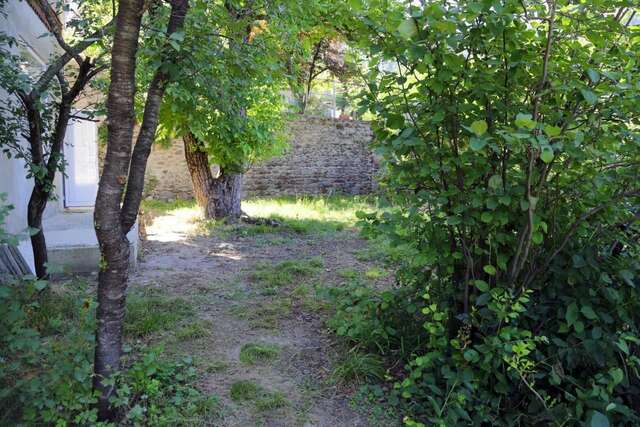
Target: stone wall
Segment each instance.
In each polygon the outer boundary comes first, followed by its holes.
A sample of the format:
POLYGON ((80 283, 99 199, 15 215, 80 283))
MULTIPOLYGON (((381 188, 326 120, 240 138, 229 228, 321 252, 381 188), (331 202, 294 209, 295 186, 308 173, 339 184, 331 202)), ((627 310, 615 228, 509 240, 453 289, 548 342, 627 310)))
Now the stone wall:
MULTIPOLYGON (((368 122, 348 120, 338 120, 315 117, 305 117, 290 122, 288 126, 289 142, 290 146, 284 155, 251 166, 245 175, 243 192, 245 196, 261 196, 317 194, 364 194, 372 192, 375 188, 375 177, 377 170, 377 162, 368 146, 373 136, 368 122)), ((167 148, 154 146, 148 163, 146 192, 150 196, 163 199, 182 198, 192 198, 191 181, 185 161, 182 141, 177 141, 167 148)))

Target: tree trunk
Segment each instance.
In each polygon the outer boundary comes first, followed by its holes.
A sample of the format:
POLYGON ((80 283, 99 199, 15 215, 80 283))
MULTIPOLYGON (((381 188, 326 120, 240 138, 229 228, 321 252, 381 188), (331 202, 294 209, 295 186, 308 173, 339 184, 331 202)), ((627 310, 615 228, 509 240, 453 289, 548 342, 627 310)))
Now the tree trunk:
POLYGON ((242 213, 241 208, 241 193, 243 174, 226 172, 222 168, 219 177, 214 179, 212 193, 213 193, 216 218, 221 218, 236 219, 240 217, 242 213))
POLYGON ((48 275, 46 267, 48 260, 48 255, 45 237, 42 223, 42 219, 49 193, 45 193, 37 181, 34 187, 28 204, 27 215, 28 226, 32 229, 32 234, 30 238, 31 242, 34 259, 35 273, 39 279, 46 279, 48 275))
MULTIPOLYGON (((108 140, 106 156, 98 190, 94 215, 96 232, 102 256, 98 281, 98 303, 93 388, 98 391, 98 418, 102 421, 114 419, 116 415, 108 400, 116 392, 111 376, 119 370, 122 350, 122 335, 126 304, 126 293, 130 253, 127 233, 135 223, 142 194, 147 159, 157 130, 158 114, 168 77, 159 67, 155 72, 147 98, 140 133, 132 153, 131 143, 133 139, 136 54, 145 0, 120 0, 112 51, 111 81, 107 101, 108 140), (126 182, 132 183, 121 207, 126 182)), ((189 5, 187 0, 171 0, 171 16, 166 30, 168 36, 182 28, 189 5)), ((165 51, 163 59, 167 61, 171 60, 165 51)))
POLYGON ((208 156, 201 148, 202 144, 193 134, 189 133, 183 137, 185 152, 185 157, 192 180, 194 195, 198 205, 206 219, 235 219, 241 216, 241 200, 242 174, 227 172, 221 167, 218 177, 214 178, 211 172, 208 156))
POLYGON ((98 393, 98 420, 113 420, 116 414, 108 402, 115 392, 115 385, 110 382, 113 373, 119 371, 122 347, 122 334, 124 318, 129 256, 129 243, 121 226, 120 215, 120 206, 129 168, 134 121, 135 64, 144 0, 120 0, 112 51, 111 80, 107 103, 108 145, 102 174, 100 179, 94 214, 95 228, 102 256, 98 281, 98 301, 93 386, 98 393))

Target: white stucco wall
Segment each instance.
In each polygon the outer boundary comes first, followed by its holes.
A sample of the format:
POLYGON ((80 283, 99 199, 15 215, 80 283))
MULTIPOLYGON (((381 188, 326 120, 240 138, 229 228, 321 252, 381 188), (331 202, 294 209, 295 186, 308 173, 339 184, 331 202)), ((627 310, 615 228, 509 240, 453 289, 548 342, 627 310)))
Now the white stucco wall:
MULTIPOLYGON (((40 37, 48 31, 26 1, 9 0, 4 7, 5 16, 0 16, 0 31, 12 36, 23 42, 30 55, 36 58, 41 67, 54 55, 56 43, 52 36, 40 37)), ((7 193, 7 202, 15 207, 5 225, 8 231, 15 234, 23 232, 27 228, 26 211, 28 202, 33 185, 31 180, 26 179, 25 162, 21 159, 9 159, 0 151, 0 193, 7 193)), ((63 200, 60 196, 58 200, 50 202, 44 216, 49 216, 62 209, 63 200)), ((57 194, 62 195, 62 179, 60 175, 56 179, 57 194)), ((8 93, 0 88, 0 102, 6 102, 8 98, 8 93)), ((27 144, 21 137, 22 144, 27 144)), ((30 251, 30 244, 27 249, 30 251)), ((17 53, 19 49, 14 49, 17 53)), ((32 64, 37 68, 37 64, 32 64)))

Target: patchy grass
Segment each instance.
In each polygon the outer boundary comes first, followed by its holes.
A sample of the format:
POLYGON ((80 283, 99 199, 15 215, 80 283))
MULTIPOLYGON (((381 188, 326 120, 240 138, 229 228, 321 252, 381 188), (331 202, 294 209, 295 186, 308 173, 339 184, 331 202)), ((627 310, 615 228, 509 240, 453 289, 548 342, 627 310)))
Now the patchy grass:
POLYGON ((292 300, 289 298, 280 298, 272 301, 265 301, 247 305, 238 304, 231 307, 229 313, 243 320, 247 320, 252 328, 269 329, 278 329, 281 319, 291 314, 292 300))
POLYGON ((230 390, 230 398, 236 402, 252 402, 256 408, 261 411, 265 411, 280 408, 288 405, 289 404, 283 393, 277 391, 275 392, 266 389, 253 381, 247 380, 241 380, 232 384, 230 390))
POLYGON ((280 392, 268 392, 258 398, 255 403, 256 408, 261 411, 267 411, 284 407, 290 405, 284 394, 280 392))
POLYGON ((326 301, 319 297, 317 290, 320 285, 313 285, 306 283, 302 283, 293 290, 290 295, 305 311, 318 312, 326 309, 327 307, 326 301))
POLYGON ((352 349, 343 356, 343 358, 335 367, 332 375, 335 380, 341 383, 354 383, 361 384, 368 381, 379 381, 384 379, 385 371, 384 365, 381 357, 377 355, 368 353, 362 353, 356 349, 352 349))
POLYGON ((126 335, 137 337, 142 337, 160 331, 171 329, 180 321, 195 314, 194 308, 185 300, 181 298, 172 298, 164 296, 157 292, 151 291, 131 293, 127 299, 127 310, 124 329, 126 335))
POLYGON ((141 209, 145 214, 149 214, 152 216, 164 215, 174 211, 184 209, 193 210, 198 209, 194 200, 188 200, 178 199, 170 201, 155 200, 151 199, 142 200, 141 209))
POLYGON ((205 356, 194 357, 194 364, 198 369, 199 371, 210 374, 223 372, 227 371, 229 367, 229 363, 226 361, 218 358, 212 357, 209 353, 205 356))
POLYGON ((387 266, 391 266, 396 264, 403 259, 402 249, 392 246, 386 238, 377 238, 369 241, 366 248, 359 250, 354 253, 357 260, 364 262, 373 262, 387 266))
POLYGON ((306 197, 283 197, 263 199, 251 199, 243 202, 243 210, 250 216, 274 219, 280 221, 292 231, 303 234, 334 232, 354 227, 357 221, 356 212, 362 210, 369 211, 374 208, 375 199, 371 197, 359 196, 320 196, 314 197, 308 196, 306 197))
POLYGON ((365 277, 369 279, 374 280, 382 278, 387 277, 389 273, 386 271, 380 268, 376 267, 372 267, 365 272, 365 277))
POLYGON ((342 269, 337 272, 337 275, 342 278, 352 280, 352 279, 356 279, 360 274, 361 273, 356 270, 352 269, 342 269))
POLYGON ((211 330, 213 326, 212 322, 208 320, 197 320, 199 321, 190 322, 176 330, 174 336, 177 341, 191 340, 205 337, 211 335, 211 330))
POLYGON ((271 289, 279 288, 293 283, 295 280, 312 276, 321 270, 324 264, 321 258, 316 257, 312 258, 299 260, 288 260, 275 265, 267 263, 256 264, 254 272, 250 275, 250 279, 262 285, 264 288, 271 289))
POLYGON ((261 364, 275 360, 280 355, 280 348, 274 344, 260 343, 250 343, 242 346, 240 352, 239 359, 242 363, 250 365, 261 364))
POLYGON ((228 239, 232 237, 256 237, 276 233, 282 230, 278 227, 261 224, 248 224, 240 222, 227 223, 225 220, 202 220, 199 226, 202 234, 213 235, 222 239, 228 239))

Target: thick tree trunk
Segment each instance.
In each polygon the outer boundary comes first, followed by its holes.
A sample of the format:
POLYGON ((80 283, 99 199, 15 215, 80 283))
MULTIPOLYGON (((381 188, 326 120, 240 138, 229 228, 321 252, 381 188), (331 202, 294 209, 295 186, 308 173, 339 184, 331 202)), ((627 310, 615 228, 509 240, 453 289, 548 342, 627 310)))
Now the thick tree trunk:
POLYGON ((112 51, 111 80, 107 102, 108 143, 104 166, 99 185, 94 215, 96 233, 102 256, 98 281, 98 303, 93 386, 98 392, 98 419, 103 420, 113 420, 115 414, 108 401, 114 394, 116 387, 108 382, 120 368, 123 323, 125 314, 125 303, 128 273, 129 244, 120 222, 120 206, 129 168, 134 121, 135 64, 144 0, 120 0, 112 51))
POLYGON ((221 218, 236 219, 240 217, 242 213, 241 208, 241 194, 243 174, 226 172, 221 169, 219 177, 214 179, 212 193, 214 198, 215 212, 216 218, 221 218))
POLYGON ((221 168, 218 177, 214 178, 212 174, 207 154, 201 148, 201 144, 193 134, 189 133, 183 137, 185 152, 185 157, 192 180, 194 195, 198 205, 206 219, 238 219, 241 215, 241 192, 243 175, 239 173, 230 173, 221 168))

